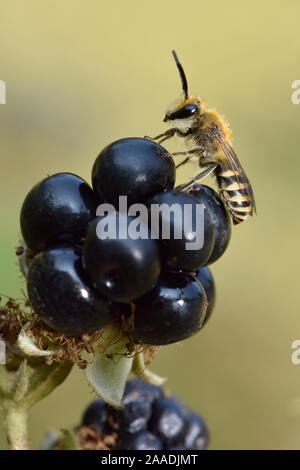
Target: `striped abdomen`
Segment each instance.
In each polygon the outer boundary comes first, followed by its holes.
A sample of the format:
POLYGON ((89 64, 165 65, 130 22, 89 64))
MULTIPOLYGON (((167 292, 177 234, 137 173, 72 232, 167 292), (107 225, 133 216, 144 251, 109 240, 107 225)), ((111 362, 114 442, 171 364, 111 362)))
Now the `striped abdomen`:
POLYGON ((247 190, 246 183, 241 183, 237 181, 238 172, 227 168, 227 169, 220 167, 217 173, 217 179, 219 186, 221 195, 224 201, 226 206, 232 217, 234 225, 240 223, 247 219, 248 215, 252 213, 253 208, 249 197, 244 190, 247 190))

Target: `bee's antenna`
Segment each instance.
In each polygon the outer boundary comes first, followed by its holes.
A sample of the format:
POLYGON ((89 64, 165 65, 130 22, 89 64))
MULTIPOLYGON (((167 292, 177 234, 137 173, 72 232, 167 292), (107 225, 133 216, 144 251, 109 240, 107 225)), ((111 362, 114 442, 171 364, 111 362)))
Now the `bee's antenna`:
POLYGON ((180 77, 181 77, 182 87, 185 94, 185 99, 189 98, 188 97, 188 89, 187 80, 182 66, 180 62, 175 51, 176 50, 172 50, 172 53, 179 71, 180 77))

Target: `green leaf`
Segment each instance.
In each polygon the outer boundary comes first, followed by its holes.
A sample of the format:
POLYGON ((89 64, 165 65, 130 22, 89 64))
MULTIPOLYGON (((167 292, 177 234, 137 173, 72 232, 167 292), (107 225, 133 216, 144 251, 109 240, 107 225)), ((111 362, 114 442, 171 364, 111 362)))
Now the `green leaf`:
MULTIPOLYGON (((133 357, 125 357, 128 353, 127 349, 128 337, 118 330, 115 325, 110 325, 105 329, 103 334, 96 344, 96 353, 93 362, 89 364, 85 370, 86 378, 98 396, 102 398, 108 404, 118 409, 122 408, 121 402, 127 378, 132 366, 133 357)), ((92 359, 90 356, 87 360, 92 359)))
POLYGON ((48 395, 59 385, 64 381, 71 371, 73 364, 70 362, 64 362, 62 363, 53 363, 52 365, 42 364, 36 366, 30 367, 30 374, 28 390, 19 404, 28 409, 36 403, 48 395))

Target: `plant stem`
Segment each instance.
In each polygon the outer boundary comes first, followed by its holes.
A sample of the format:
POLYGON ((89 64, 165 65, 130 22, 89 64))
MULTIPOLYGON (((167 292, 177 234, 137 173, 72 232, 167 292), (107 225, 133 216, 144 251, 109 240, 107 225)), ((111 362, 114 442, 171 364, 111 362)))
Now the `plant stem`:
POLYGON ((21 364, 15 374, 13 385, 4 381, 5 375, 2 370, 2 389, 0 386, 1 403, 5 416, 5 425, 7 437, 12 450, 29 450, 27 425, 29 409, 36 403, 48 395, 59 385, 63 382, 70 372, 73 364, 69 362, 58 364, 55 363, 50 366, 46 364, 42 364, 33 366, 28 365, 26 358, 21 364))
POLYGON ((12 450, 29 450, 28 441, 28 435, 27 426, 28 416, 27 409, 23 407, 16 405, 12 404, 6 408, 5 413, 5 424, 7 436, 10 445, 12 450))
POLYGON ((141 353, 136 354, 133 361, 132 372, 146 382, 156 385, 162 385, 166 380, 166 378, 160 376, 150 371, 145 365, 143 352, 139 352, 141 353))

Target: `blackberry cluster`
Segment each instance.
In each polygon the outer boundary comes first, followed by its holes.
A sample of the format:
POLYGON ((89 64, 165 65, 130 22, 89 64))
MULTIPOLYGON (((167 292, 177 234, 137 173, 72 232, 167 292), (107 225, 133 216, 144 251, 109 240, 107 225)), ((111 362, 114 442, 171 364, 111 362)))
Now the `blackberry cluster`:
MULTIPOLYGON (((90 404, 84 414, 81 425, 83 427, 90 427, 98 432, 98 439, 109 445, 111 449, 122 450, 204 450, 208 443, 208 430, 205 422, 200 415, 189 410, 183 402, 176 397, 166 397, 161 387, 148 384, 136 378, 127 382, 122 402, 125 407, 121 410, 116 410, 108 406, 103 400, 99 399, 90 404)), ((76 431, 80 434, 80 428, 76 431)))
POLYGON ((129 138, 116 141, 103 149, 95 161, 92 171, 92 187, 80 177, 70 173, 60 173, 47 177, 32 188, 25 198, 21 211, 20 222, 23 238, 32 258, 27 277, 28 296, 35 311, 47 325, 59 331, 74 335, 80 335, 101 329, 121 315, 128 316, 134 312, 134 327, 130 333, 135 341, 153 345, 164 345, 182 340, 196 333, 206 322, 212 311, 215 298, 215 289, 213 277, 207 265, 216 261, 224 252, 229 242, 231 227, 229 217, 219 195, 208 186, 194 185, 188 193, 175 188, 175 166, 173 160, 162 146, 146 139, 138 138, 129 138), (170 236, 166 238, 163 231, 167 211, 158 213, 157 225, 153 227, 154 207, 163 204, 170 212, 170 236), (187 250, 186 245, 197 240, 200 230, 204 230, 204 245, 200 248, 187 250), (204 228, 196 225, 196 214, 199 203, 204 205, 204 228), (128 212, 121 210, 119 196, 127 196, 128 212), (179 214, 183 214, 183 223, 178 224, 178 214, 171 211, 175 204, 179 210, 179 214), (133 226, 140 233, 140 237, 127 236, 133 226), (113 227, 113 236, 102 236, 109 227, 113 227), (187 230, 185 221, 188 216, 192 221, 187 230), (187 204, 191 210, 187 216, 184 209, 187 204), (141 204, 145 207, 147 213, 142 214, 141 204), (117 214, 112 213, 110 208, 116 208, 117 214), (151 236, 154 227, 155 237, 151 236))

